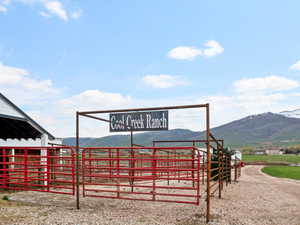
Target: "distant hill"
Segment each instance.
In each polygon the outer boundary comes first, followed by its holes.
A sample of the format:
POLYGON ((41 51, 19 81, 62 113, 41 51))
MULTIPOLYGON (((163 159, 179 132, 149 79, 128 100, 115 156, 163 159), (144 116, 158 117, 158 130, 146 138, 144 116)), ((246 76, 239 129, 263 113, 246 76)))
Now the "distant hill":
POLYGON ((300 118, 300 109, 294 109, 296 110, 287 111, 283 111, 279 113, 279 114, 283 115, 287 117, 296 118, 300 118))
MULTIPOLYGON (((133 135, 133 140, 135 144, 147 146, 152 146, 152 140, 177 140, 181 139, 181 140, 185 139, 190 140, 195 139, 199 139, 204 132, 195 132, 190 130, 184 129, 172 129, 174 130, 163 131, 145 132, 141 133, 137 133, 133 135)), ((89 147, 98 146, 130 146, 130 135, 111 135, 107 136, 98 138, 80 138, 80 146, 91 146, 89 147)), ((75 145, 75 138, 63 138, 63 144, 70 145, 75 145)))
MULTIPOLYGON (((283 115, 271 113, 265 113, 261 114, 249 116, 239 120, 234 121, 212 129, 214 136, 218 138, 223 139, 228 146, 243 146, 256 145, 264 143, 270 143, 275 144, 293 142, 300 142, 300 119, 288 117, 283 115)), ((172 140, 187 139, 187 140, 203 138, 206 133, 198 131, 198 132, 185 129, 173 129, 175 130, 138 133, 134 134, 134 143, 149 146, 151 146, 153 140, 172 140)), ((130 142, 130 135, 112 135, 99 138, 81 138, 80 143, 81 146, 128 146, 130 142)), ((65 138, 63 143, 69 145, 75 145, 75 138, 65 138)))
POLYGON ((248 145, 252 145, 269 142, 270 143, 286 142, 291 141, 295 142, 296 141, 300 142, 300 119, 287 117, 283 115, 271 113, 264 113, 262 114, 254 115, 243 118, 212 129, 213 134, 218 137, 222 138, 231 145, 240 146, 248 145))

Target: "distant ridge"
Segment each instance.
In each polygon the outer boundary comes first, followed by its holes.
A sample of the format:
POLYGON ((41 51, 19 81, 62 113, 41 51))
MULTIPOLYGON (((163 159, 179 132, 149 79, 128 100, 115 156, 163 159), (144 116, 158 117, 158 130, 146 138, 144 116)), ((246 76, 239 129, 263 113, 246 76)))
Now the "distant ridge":
MULTIPOLYGON (((300 142, 300 119, 286 116, 281 114, 277 114, 268 112, 263 114, 253 115, 234 121, 212 129, 212 132, 217 138, 224 139, 226 144, 229 146, 241 147, 242 146, 257 145, 265 143, 273 144, 295 142, 300 142)), ((175 130, 152 132, 138 133, 134 135, 134 143, 152 147, 152 140, 163 140, 196 139, 203 138, 205 133, 203 132, 198 132, 185 129, 173 129, 175 130)), ((99 138, 82 138, 80 141, 82 146, 129 146, 129 135, 113 135, 99 138)), ((75 138, 65 138, 63 141, 64 144, 71 145, 75 144, 75 138)))
POLYGON ((296 110, 287 111, 283 111, 278 114, 280 114, 287 117, 296 118, 300 118, 300 109, 294 109, 296 110))
POLYGON ((211 130, 217 137, 224 138, 228 144, 239 146, 250 145, 258 144, 266 142, 274 143, 278 142, 299 141, 300 143, 300 119, 287 117, 283 115, 271 113, 265 113, 256 115, 252 115, 239 120, 234 121, 218 127, 211 130))

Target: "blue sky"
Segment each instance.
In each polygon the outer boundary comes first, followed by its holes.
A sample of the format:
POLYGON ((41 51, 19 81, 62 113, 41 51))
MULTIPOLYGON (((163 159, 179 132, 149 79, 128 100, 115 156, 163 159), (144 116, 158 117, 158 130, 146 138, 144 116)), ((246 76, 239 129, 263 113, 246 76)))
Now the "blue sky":
MULTIPOLYGON (((183 104, 212 103, 212 125, 216 126, 252 114, 269 111, 277 112, 299 108, 300 64, 300 29, 299 1, 208 1, 154 0, 150 1, 132 0, 90 1, 66 0, 0 0, 0 90, 54 134, 60 136, 74 136, 74 112, 78 110, 183 104)), ((185 115, 190 123, 174 122, 174 127, 184 127, 198 130, 202 128, 185 125, 193 123, 193 111, 180 114, 182 122, 185 115)), ((82 133, 87 136, 100 136, 108 133, 104 130, 95 132, 92 123, 82 133)))

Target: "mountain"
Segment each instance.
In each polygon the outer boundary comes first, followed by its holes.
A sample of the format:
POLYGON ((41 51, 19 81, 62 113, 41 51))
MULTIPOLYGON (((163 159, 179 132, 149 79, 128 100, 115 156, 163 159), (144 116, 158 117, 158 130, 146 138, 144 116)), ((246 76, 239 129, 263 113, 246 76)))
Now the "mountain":
MULTIPOLYGON (((76 139, 72 137, 68 138, 63 138, 63 144, 65 145, 72 146, 76 145, 76 139)), ((88 141, 91 141, 95 138, 86 138, 82 137, 81 139, 80 137, 80 145, 83 146, 88 146, 85 144, 90 142, 88 141)))
MULTIPOLYGON (((152 141, 155 140, 186 140, 199 139, 204 132, 197 132, 185 129, 172 129, 174 130, 162 131, 157 131, 149 132, 137 133, 133 135, 133 143, 146 146, 152 146, 152 141)), ((98 138, 80 138, 80 145, 83 146, 97 147, 98 146, 130 146, 130 135, 111 135, 107 136, 98 138)), ((68 145, 75 145, 77 139, 73 138, 63 138, 63 144, 68 145)))
MULTIPOLYGON (((266 143, 271 144, 275 144, 300 143, 300 119, 288 117, 282 114, 266 113, 249 116, 239 120, 234 121, 212 129, 211 131, 215 137, 225 140, 226 145, 237 147, 253 145, 258 145, 266 143)), ((152 146, 152 140, 182 140, 186 139, 188 140, 197 139, 205 137, 205 132, 199 132, 182 129, 173 129, 175 130, 138 133, 134 134, 134 143, 147 146, 152 146)), ((130 135, 112 135, 99 138, 81 138, 80 143, 81 146, 129 146, 130 140, 130 135)), ((75 145, 75 138, 66 138, 63 142, 64 144, 75 145)))
POLYGON ((296 118, 300 118, 300 109, 294 109, 296 110, 287 111, 283 111, 278 114, 280 114, 287 117, 296 118))
POLYGON ((234 121, 218 127, 212 129, 212 133, 217 137, 223 138, 228 144, 239 146, 252 145, 264 143, 293 142, 300 141, 300 119, 287 117, 279 114, 269 113, 264 113, 262 114, 254 115, 238 120, 234 121))

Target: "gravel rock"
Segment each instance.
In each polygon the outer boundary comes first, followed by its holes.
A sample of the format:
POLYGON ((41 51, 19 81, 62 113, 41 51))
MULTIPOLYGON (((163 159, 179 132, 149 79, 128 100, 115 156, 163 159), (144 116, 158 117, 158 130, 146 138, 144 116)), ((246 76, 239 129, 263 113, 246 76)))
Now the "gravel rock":
MULTIPOLYGON (((0 193, 0 199, 4 195, 9 195, 11 202, 0 201, 0 224, 6 225, 10 224, 47 225, 61 224, 96 225, 198 225, 205 224, 205 203, 203 198, 199 206, 169 203, 133 201, 108 199, 86 197, 81 199, 81 210, 75 209, 75 198, 71 196, 34 192, 17 192, 15 193, 0 193)), ((240 181, 224 187, 224 191, 222 194, 222 199, 212 198, 212 221, 209 225, 300 225, 300 182, 286 179, 282 179, 271 177, 260 172, 261 167, 255 166, 249 166, 244 168, 240 181)))

